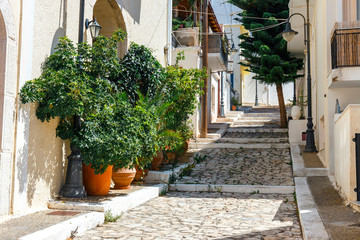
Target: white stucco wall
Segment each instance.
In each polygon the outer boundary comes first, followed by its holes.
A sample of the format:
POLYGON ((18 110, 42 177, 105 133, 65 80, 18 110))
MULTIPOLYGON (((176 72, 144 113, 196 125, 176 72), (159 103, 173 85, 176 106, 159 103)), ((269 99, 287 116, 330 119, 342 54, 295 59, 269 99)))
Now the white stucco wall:
MULTIPOLYGON (((278 105, 278 100, 277 93, 275 85, 268 85, 258 82, 257 90, 258 96, 258 101, 259 105, 274 106, 278 105)), ((243 87, 243 105, 255 105, 256 87, 256 80, 252 78, 255 75, 252 73, 245 76, 243 87)), ((293 98, 293 83, 283 84, 283 92, 285 104, 288 104, 293 98)))
MULTIPOLYGON (((171 63, 175 65, 177 54, 180 52, 184 52, 184 54, 185 60, 183 60, 179 61, 179 66, 185 68, 185 69, 196 68, 201 68, 200 64, 201 62, 200 58, 199 53, 201 49, 200 47, 179 47, 173 49, 171 55, 171 63)), ((200 133, 200 105, 199 103, 199 108, 195 111, 193 115, 191 115, 189 119, 190 121, 190 126, 193 132, 193 137, 198 137, 200 133)))
POLYGON ((360 133, 360 123, 358 120, 360 117, 360 104, 356 104, 352 105, 348 105, 347 107, 341 115, 337 116, 339 118, 335 120, 334 131, 334 154, 335 180, 337 184, 340 188, 340 190, 343 195, 349 201, 356 201, 356 193, 352 190, 357 187, 356 185, 356 165, 355 148, 355 144, 352 140, 356 133, 360 133))
POLYGON ((18 33, 16 29, 18 23, 15 18, 19 12, 18 10, 13 11, 13 6, 19 6, 14 1, 10 2, 5 0, 0 2, 0 55, 0 217, 9 214, 11 211, 13 167, 14 148, 15 114, 16 89, 17 83, 17 53, 18 45, 17 41, 18 37, 18 33))
MULTIPOLYGON (((8 37, 6 52, 6 71, 5 84, 0 84, 6 93, 0 92, 0 108, 7 117, 0 120, 0 126, 7 129, 1 129, 0 170, 1 189, 0 196, 0 216, 10 214, 23 214, 46 208, 48 199, 57 196, 64 182, 65 174, 66 156, 69 155, 68 142, 64 142, 55 136, 55 129, 57 125, 57 120, 53 120, 48 123, 43 123, 35 117, 35 105, 15 103, 16 94, 25 82, 40 75, 42 63, 54 50, 59 38, 66 35, 76 43, 78 39, 80 1, 58 0, 51 1, 41 0, 28 0, 24 1, 10 0, 2 0, 0 4, 0 10, 5 19, 6 33, 8 37), (16 56, 20 57, 19 62, 16 56)), ((129 37, 128 45, 132 41, 150 47, 161 64, 165 65, 164 48, 168 42, 168 0, 152 1, 140 1, 114 0, 123 15, 129 37)), ((93 19, 93 6, 97 0, 85 0, 85 18, 93 19)), ((88 30, 84 30, 84 40, 90 40, 90 34, 88 30)))
POLYGON ((211 96, 211 100, 208 104, 208 107, 210 103, 210 107, 207 108, 210 109, 211 118, 211 122, 216 122, 216 120, 218 116, 219 106, 218 108, 219 98, 219 87, 220 75, 217 73, 212 73, 210 78, 211 80, 211 87, 210 92, 211 96))
POLYGON ((168 13, 168 0, 144 1, 117 0, 118 5, 122 11, 128 34, 128 43, 133 42, 144 45, 152 49, 155 57, 159 60, 162 65, 165 65, 164 47, 167 45, 168 36, 167 38, 168 31, 167 27, 168 23, 167 19, 168 13))

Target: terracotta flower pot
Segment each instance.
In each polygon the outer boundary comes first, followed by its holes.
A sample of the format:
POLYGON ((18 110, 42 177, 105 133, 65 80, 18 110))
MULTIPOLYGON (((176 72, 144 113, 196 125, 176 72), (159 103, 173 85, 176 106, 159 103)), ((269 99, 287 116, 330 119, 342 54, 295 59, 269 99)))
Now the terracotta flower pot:
POLYGON ((117 189, 129 189, 130 187, 130 185, 134 179, 136 173, 136 169, 135 168, 131 169, 127 168, 124 168, 120 169, 113 169, 112 176, 112 178, 115 184, 114 188, 117 189))
POLYGON ((136 165, 135 168, 136 168, 136 172, 134 180, 136 181, 140 181, 144 179, 144 178, 147 174, 149 170, 147 169, 142 169, 136 165))
POLYGON ((88 196, 100 196, 107 195, 110 189, 112 171, 113 167, 112 165, 108 166, 104 173, 96 175, 94 170, 91 167, 91 165, 85 166, 87 165, 83 164, 83 183, 88 196))
POLYGON ((232 111, 236 111, 237 110, 237 106, 233 105, 232 106, 232 111))
POLYGON ((151 164, 151 170, 159 170, 159 166, 160 166, 163 160, 164 156, 162 151, 161 149, 156 152, 157 154, 157 155, 153 157, 153 160, 151 164))
POLYGON ((169 152, 165 153, 164 159, 164 163, 169 163, 174 161, 175 159, 175 152, 169 152))

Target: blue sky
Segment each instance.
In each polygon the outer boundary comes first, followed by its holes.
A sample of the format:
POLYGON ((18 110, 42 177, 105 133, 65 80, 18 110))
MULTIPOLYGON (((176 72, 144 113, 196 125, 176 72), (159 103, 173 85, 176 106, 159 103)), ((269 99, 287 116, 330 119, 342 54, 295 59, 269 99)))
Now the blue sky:
MULTIPOLYGON (((227 3, 226 2, 225 4, 226 0, 211 0, 211 3, 213 7, 214 11, 217 16, 218 22, 221 24, 231 24, 231 18, 230 14, 237 11, 241 10, 241 9, 231 4, 227 3)), ((237 24, 238 22, 233 19, 237 16, 235 14, 232 18, 232 22, 233 24, 237 24)))

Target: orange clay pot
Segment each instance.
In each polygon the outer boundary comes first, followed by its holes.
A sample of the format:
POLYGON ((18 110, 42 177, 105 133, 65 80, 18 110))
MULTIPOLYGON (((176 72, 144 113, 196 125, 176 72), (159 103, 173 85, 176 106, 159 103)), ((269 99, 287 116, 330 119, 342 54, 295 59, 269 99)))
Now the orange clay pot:
POLYGON ((113 169, 112 176, 112 178, 115 184, 114 188, 117 189, 129 189, 130 187, 130 185, 134 179, 136 173, 136 169, 135 168, 131 169, 127 168, 124 168, 120 169, 113 169))
POLYGON ((153 157, 153 160, 151 164, 151 170, 159 170, 159 166, 160 166, 163 160, 164 156, 162 151, 161 148, 158 152, 157 150, 157 155, 153 157))
POLYGON ((85 166, 87 165, 83 164, 83 183, 88 196, 100 196, 107 195, 109 192, 110 188, 112 171, 113 167, 112 165, 109 165, 103 174, 100 174, 96 175, 94 170, 91 167, 91 165, 85 166))
POLYGON ((175 152, 167 152, 166 154, 165 152, 164 161, 166 163, 170 163, 174 161, 175 159, 175 152))

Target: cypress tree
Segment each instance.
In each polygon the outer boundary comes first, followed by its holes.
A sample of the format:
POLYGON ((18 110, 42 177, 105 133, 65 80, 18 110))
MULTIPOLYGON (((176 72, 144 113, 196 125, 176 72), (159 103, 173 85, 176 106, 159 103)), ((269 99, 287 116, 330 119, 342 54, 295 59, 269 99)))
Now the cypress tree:
POLYGON ((281 127, 287 127, 286 111, 282 88, 282 84, 295 81, 299 77, 304 76, 297 73, 303 68, 303 60, 297 58, 291 57, 287 49, 287 43, 282 37, 280 33, 284 30, 285 24, 280 24, 285 21, 280 19, 286 19, 289 15, 289 7, 288 9, 289 0, 229 0, 229 2, 243 10, 238 16, 237 21, 241 22, 250 33, 244 33, 238 37, 242 40, 239 45, 241 49, 241 56, 245 57, 246 62, 240 62, 240 64, 249 68, 249 71, 255 74, 253 78, 258 80, 263 83, 276 86, 280 111, 280 119, 281 127))

